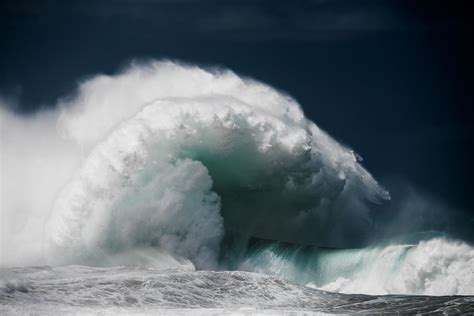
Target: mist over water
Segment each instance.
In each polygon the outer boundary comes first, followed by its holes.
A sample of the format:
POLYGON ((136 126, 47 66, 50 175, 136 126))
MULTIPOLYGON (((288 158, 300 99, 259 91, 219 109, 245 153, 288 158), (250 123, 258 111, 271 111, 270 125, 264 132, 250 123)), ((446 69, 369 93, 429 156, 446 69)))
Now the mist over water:
MULTIPOLYGON (((400 216, 373 215, 390 203, 390 196, 363 167, 353 151, 339 143, 305 117, 301 106, 289 96, 266 85, 221 69, 207 69, 165 61, 133 64, 123 72, 113 76, 98 75, 81 83, 75 93, 59 101, 55 110, 23 118, 0 108, 2 144, 1 159, 2 185, 1 266, 49 265, 136 266, 163 269, 175 268, 184 270, 235 269, 271 274, 301 284, 337 292, 381 294, 474 294, 474 248, 465 242, 441 238, 442 224, 424 222, 431 212, 430 202, 416 219, 420 222, 409 228, 411 208, 398 209, 400 216), (262 241, 252 245, 251 239, 262 241), (340 248, 330 250, 321 247, 340 248)), ((410 204, 415 198, 405 200, 410 204)))

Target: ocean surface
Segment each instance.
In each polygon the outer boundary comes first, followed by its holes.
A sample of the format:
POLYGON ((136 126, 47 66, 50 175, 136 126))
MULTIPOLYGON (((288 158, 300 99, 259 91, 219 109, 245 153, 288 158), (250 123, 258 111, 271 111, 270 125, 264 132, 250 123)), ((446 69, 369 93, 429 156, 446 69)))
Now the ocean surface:
POLYGON ((408 314, 431 314, 435 313, 460 314, 473 312, 474 296, 417 296, 397 295, 375 296, 356 294, 341 294, 322 291, 288 282, 268 275, 239 271, 202 271, 190 272, 174 270, 160 271, 149 269, 119 267, 111 268, 95 268, 83 266, 68 266, 55 268, 45 267, 12 268, 5 271, 10 277, 1 285, 0 304, 1 315, 38 313, 55 315, 72 313, 99 314, 140 313, 169 314, 290 314, 328 313, 361 314, 397 313, 408 314))

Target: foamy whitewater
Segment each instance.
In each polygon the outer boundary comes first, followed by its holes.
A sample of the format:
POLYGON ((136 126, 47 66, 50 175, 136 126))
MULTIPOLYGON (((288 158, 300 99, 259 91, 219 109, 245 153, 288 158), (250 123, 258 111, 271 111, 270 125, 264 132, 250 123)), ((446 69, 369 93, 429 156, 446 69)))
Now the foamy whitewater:
POLYGON ((414 244, 374 243, 374 224, 371 214, 391 197, 361 165, 358 155, 336 141, 305 117, 300 105, 293 99, 265 84, 241 77, 228 70, 202 68, 165 61, 134 64, 115 76, 100 75, 84 80, 74 94, 60 100, 54 110, 41 112, 33 116, 21 117, 0 108, 2 144, 1 158, 1 246, 2 282, 0 286, 0 310, 7 313, 39 312, 44 313, 150 313, 237 313, 307 311, 326 313, 437 312, 455 313, 472 311, 474 288, 474 248, 466 242, 437 237, 421 240, 414 244), (390 294, 431 295, 436 296, 370 296, 361 294, 381 295, 390 294))

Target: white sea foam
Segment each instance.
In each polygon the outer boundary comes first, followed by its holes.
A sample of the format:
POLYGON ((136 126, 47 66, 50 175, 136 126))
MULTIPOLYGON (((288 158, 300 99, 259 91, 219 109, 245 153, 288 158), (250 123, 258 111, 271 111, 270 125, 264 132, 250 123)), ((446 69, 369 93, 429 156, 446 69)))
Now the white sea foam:
POLYGON ((443 238, 433 238, 414 245, 396 245, 373 247, 362 249, 328 249, 305 248, 298 246, 283 246, 271 243, 256 249, 248 254, 240 265, 239 269, 275 275, 285 279, 312 287, 328 291, 353 294, 358 293, 377 295, 385 294, 462 295, 474 295, 474 247, 462 242, 447 240, 443 238))
POLYGON ((340 277, 333 281, 318 288, 324 290, 345 293, 388 294, 412 294, 435 295, 474 295, 474 248, 464 243, 452 242, 437 238, 421 242, 409 250, 405 257, 400 258, 400 246, 392 246, 381 250, 365 270, 355 272, 349 277, 340 277), (400 259, 399 266, 395 268, 393 263, 400 259))
POLYGON ((407 294, 442 295, 474 295, 474 248, 464 243, 452 242, 438 238, 422 242, 410 249, 404 258, 400 258, 399 268, 393 269, 393 258, 398 256, 399 246, 388 247, 380 252, 372 266, 365 271, 356 272, 349 277, 341 277, 330 283, 319 288, 329 291, 345 293, 390 294, 402 293, 407 294))

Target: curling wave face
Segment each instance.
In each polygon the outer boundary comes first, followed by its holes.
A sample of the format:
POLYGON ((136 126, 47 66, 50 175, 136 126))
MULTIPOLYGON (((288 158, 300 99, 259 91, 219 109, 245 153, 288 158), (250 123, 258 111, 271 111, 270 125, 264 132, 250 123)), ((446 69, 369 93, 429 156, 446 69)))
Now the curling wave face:
POLYGON ((363 236, 370 226, 369 205, 389 196, 359 164, 353 152, 337 143, 304 116, 302 110, 294 100, 265 85, 241 78, 230 72, 210 72, 194 67, 186 67, 171 63, 154 63, 145 67, 134 67, 118 77, 99 77, 81 86, 79 95, 65 109, 60 119, 62 130, 68 137, 92 149, 82 166, 70 182, 58 195, 46 230, 52 247, 76 262, 78 257, 92 260, 99 254, 113 254, 141 247, 154 247, 189 260, 198 268, 214 268, 224 231, 237 231, 248 235, 296 242, 321 243, 336 246, 347 245, 356 236, 363 236))

